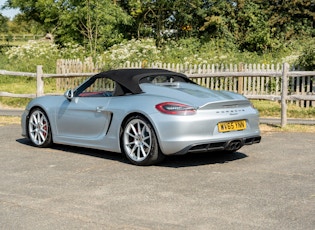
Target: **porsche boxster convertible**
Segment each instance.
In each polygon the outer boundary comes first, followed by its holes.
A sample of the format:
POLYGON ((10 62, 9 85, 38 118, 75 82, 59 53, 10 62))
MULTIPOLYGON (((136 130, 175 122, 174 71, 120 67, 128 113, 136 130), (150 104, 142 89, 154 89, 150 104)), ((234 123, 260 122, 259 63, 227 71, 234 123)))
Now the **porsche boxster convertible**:
POLYGON ((215 91, 196 84, 184 74, 161 69, 120 69, 102 72, 92 76, 75 89, 68 89, 63 96, 44 96, 33 99, 27 106, 22 116, 22 135, 28 138, 35 147, 47 147, 54 143, 98 149, 114 152, 122 152, 134 165, 151 165, 161 161, 168 155, 215 151, 232 152, 239 150, 242 146, 259 143, 261 139, 259 127, 259 119, 258 112, 244 96, 228 91, 215 91))

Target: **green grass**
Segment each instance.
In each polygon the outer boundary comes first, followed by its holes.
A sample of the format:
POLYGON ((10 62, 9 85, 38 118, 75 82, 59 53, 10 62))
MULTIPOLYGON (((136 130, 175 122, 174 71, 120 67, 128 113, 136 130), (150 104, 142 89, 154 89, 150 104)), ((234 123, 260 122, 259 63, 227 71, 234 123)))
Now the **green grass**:
MULTIPOLYGON (((281 107, 280 102, 275 101, 259 100, 252 100, 252 102, 256 109, 258 109, 259 113, 260 113, 260 117, 281 117, 281 107)), ((296 105, 292 103, 293 104, 289 103, 287 105, 287 114, 288 118, 294 118, 315 119, 315 107, 303 108, 296 105)))
MULTIPOLYGON (((0 74, 0 92, 6 92, 18 94, 36 94, 36 79, 31 77, 24 77, 14 76, 16 77, 8 76, 1 76, 0 74)), ((18 98, 4 97, 0 97, 0 103, 6 106, 16 108, 24 108, 31 99, 29 98, 18 98)), ((56 92, 56 86, 55 79, 46 79, 44 85, 45 93, 52 93, 56 92)))
POLYGON ((36 79, 31 77, 25 77, 13 76, 15 77, 9 76, 0 76, 0 91, 4 91, 12 93, 18 93, 16 94, 23 93, 35 93, 36 91, 36 79))

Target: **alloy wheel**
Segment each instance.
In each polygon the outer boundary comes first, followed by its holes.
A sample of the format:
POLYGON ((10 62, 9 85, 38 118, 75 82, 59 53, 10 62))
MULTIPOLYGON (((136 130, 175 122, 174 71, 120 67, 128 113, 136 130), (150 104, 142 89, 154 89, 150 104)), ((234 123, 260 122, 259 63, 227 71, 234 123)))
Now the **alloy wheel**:
POLYGON ((133 160, 137 162, 140 162, 146 159, 150 153, 152 148, 152 133, 150 127, 143 120, 139 119, 133 119, 126 125, 123 136, 125 153, 133 160))
POLYGON ((44 145, 47 141, 49 137, 49 123, 47 118, 45 114, 40 110, 35 110, 30 116, 28 125, 29 135, 31 140, 36 146, 40 146, 44 145))

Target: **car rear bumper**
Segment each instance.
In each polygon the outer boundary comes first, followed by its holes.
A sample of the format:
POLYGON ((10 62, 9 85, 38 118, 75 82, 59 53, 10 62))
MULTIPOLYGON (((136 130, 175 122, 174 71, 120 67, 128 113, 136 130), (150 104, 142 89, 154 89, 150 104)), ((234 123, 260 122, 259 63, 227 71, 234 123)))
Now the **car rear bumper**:
POLYGON ((205 112, 194 116, 181 116, 183 117, 168 116, 163 118, 156 118, 154 124, 156 124, 155 128, 157 132, 161 150, 165 155, 184 154, 191 152, 198 152, 222 150, 236 150, 245 145, 259 143, 260 141, 259 119, 257 114, 253 114, 237 115, 232 117, 229 115, 224 116, 220 114, 218 115, 205 112), (219 129, 219 123, 223 121, 237 121, 242 120, 246 122, 246 128, 242 130, 222 132, 219 129))
POLYGON ((239 138, 225 141, 213 142, 206 143, 200 144, 195 144, 188 146, 182 150, 178 152, 174 153, 174 155, 182 155, 188 153, 198 153, 203 152, 220 151, 225 150, 232 151, 236 151, 238 150, 245 145, 250 145, 260 143, 261 139, 261 136, 252 136, 254 137, 239 138))

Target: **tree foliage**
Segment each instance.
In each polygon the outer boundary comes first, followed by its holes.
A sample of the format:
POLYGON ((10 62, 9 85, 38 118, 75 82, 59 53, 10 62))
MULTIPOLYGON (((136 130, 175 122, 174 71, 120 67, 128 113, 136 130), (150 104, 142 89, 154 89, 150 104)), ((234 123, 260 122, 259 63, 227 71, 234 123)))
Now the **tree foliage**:
POLYGON ((172 37, 178 38, 197 35, 199 30, 199 25, 205 15, 204 10, 202 6, 203 2, 202 0, 180 0, 182 1, 164 0, 155 1, 149 0, 145 0, 141 1, 137 0, 122 0, 120 3, 121 7, 133 17, 133 24, 129 31, 129 35, 138 39, 145 37, 154 37, 156 40, 157 46, 161 46, 162 39, 172 37))
POLYGON ((1 14, 0 15, 0 33, 7 33, 8 31, 8 23, 9 19, 1 14))
POLYGON ((308 47, 304 48, 304 49, 301 56, 298 59, 296 64, 298 65, 305 70, 310 71, 314 71, 315 69, 315 42, 311 42, 308 47))
POLYGON ((61 44, 72 42, 86 46, 94 54, 126 39, 133 39, 154 38, 158 47, 162 46, 169 38, 178 41, 184 38, 193 38, 208 42, 214 39, 222 40, 226 43, 233 44, 240 50, 261 53, 278 50, 286 41, 303 36, 313 38, 315 34, 315 0, 184 0, 49 0, 6 0, 6 7, 20 9, 24 21, 36 23, 43 31, 53 33, 57 41, 61 44))
POLYGON ((123 36, 123 26, 129 24, 130 18, 119 5, 115 4, 112 0, 86 0, 82 1, 76 0, 7 0, 7 7, 19 8, 26 20, 31 20, 40 24, 45 32, 54 34, 56 42, 63 44, 70 42, 78 43, 84 45, 93 53, 100 49, 110 46, 122 40, 123 36))

